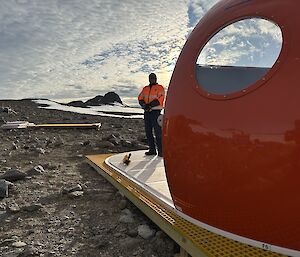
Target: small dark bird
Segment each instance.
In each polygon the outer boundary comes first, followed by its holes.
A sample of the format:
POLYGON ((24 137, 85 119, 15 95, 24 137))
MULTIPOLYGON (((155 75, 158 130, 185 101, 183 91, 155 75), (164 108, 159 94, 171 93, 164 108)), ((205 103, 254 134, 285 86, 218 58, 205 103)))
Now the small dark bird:
POLYGON ((126 154, 123 159, 123 163, 126 165, 130 165, 128 164, 132 161, 130 161, 131 153, 127 154, 129 155, 126 154))

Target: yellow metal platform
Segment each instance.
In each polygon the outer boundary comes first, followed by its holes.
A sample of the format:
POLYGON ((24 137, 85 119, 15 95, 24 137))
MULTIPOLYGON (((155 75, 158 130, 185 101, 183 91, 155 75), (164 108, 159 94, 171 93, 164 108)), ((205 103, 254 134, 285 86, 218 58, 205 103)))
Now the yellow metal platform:
POLYGON ((188 254, 194 257, 198 256, 201 257, 283 257, 284 255, 279 254, 268 251, 240 243, 210 232, 184 219, 171 210, 164 207, 162 203, 158 201, 150 192, 127 177, 121 174, 115 169, 106 164, 105 160, 113 154, 102 154, 100 155, 93 155, 87 156, 87 162, 103 176, 114 186, 119 190, 134 204, 142 211, 157 225, 177 243, 181 248, 181 256, 188 256, 188 254))

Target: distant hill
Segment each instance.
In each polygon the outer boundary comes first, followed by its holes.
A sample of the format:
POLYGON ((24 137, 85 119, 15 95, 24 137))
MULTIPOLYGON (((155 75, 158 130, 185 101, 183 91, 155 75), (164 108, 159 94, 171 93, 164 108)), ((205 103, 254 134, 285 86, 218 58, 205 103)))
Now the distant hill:
POLYGON ((79 107, 87 107, 87 105, 82 101, 73 101, 66 104, 66 105, 70 106, 79 107))
POLYGON ((111 105, 115 103, 119 103, 123 105, 123 103, 119 95, 114 92, 108 92, 103 96, 99 95, 93 98, 86 101, 87 102, 79 101, 73 101, 66 104, 66 105, 70 106, 79 107, 98 106, 103 105, 111 105))

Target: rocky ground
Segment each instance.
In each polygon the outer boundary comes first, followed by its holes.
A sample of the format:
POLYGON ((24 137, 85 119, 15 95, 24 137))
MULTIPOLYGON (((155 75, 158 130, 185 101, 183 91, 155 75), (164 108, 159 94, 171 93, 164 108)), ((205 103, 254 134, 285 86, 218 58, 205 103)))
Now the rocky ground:
POLYGON ((1 106, 9 106, 18 113, 17 115, 4 113, 0 113, 0 119, 7 121, 25 120, 36 123, 62 122, 67 123, 75 122, 84 123, 102 122, 101 130, 57 129, 38 129, 0 130, 0 200, 0 256, 113 256, 162 257, 174 256, 178 249, 176 244, 132 204, 128 201, 111 185, 86 163, 84 156, 88 154, 130 151, 146 148, 145 143, 143 120, 136 120, 84 115, 53 110, 39 109, 36 104, 28 100, 20 101, 0 101, 1 106))

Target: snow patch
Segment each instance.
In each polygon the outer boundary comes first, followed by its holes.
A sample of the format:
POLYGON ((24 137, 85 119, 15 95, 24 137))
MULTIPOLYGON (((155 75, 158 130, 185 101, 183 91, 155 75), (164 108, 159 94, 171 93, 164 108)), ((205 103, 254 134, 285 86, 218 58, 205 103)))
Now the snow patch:
POLYGON ((110 117, 125 118, 143 118, 143 110, 140 108, 127 107, 119 104, 110 105, 92 106, 86 108, 69 106, 48 100, 33 100, 34 102, 43 106, 38 107, 40 108, 47 109, 51 109, 63 111, 73 112, 82 114, 86 114, 104 116, 110 117))

